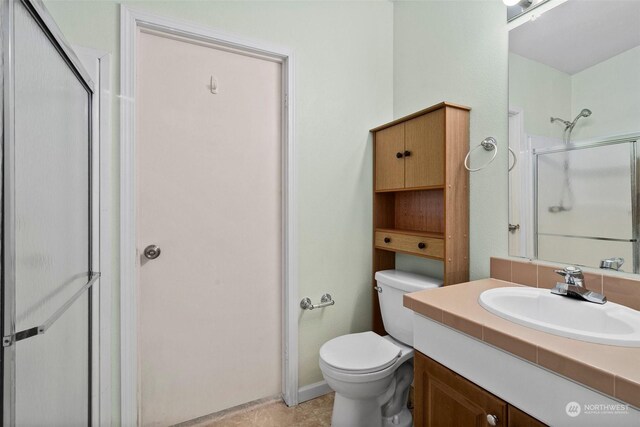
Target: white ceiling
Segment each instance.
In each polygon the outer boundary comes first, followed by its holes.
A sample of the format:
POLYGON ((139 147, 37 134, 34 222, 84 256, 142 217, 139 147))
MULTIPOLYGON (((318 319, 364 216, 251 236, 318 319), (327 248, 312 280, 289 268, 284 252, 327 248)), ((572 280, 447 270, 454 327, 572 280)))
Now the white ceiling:
POLYGON ((570 0, 546 12, 536 19, 511 30, 509 34, 509 51, 542 63, 569 74, 574 74, 632 48, 640 45, 640 0, 570 0))

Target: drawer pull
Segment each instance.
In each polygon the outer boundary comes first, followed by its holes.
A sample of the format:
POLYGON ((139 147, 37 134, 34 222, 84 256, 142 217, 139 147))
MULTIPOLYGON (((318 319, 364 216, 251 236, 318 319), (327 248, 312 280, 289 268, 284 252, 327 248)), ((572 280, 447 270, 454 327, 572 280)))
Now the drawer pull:
POLYGON ((391 242, 391 238, 387 237, 385 237, 384 240, 385 243, 389 243, 391 242))
POLYGON ((397 152, 396 155, 397 158, 399 159, 403 158, 403 153, 401 152, 397 152))
POLYGON ((418 248, 420 249, 424 249, 426 248, 426 244, 423 242, 419 242, 418 244, 418 248))

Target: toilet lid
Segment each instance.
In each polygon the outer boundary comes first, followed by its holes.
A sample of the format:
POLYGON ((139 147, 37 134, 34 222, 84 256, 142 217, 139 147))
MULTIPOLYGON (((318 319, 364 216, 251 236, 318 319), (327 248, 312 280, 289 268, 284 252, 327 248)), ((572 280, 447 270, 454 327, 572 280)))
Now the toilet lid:
POLYGON ((329 365, 337 369, 345 371, 351 371, 355 373, 366 373, 378 371, 392 365, 401 354, 401 349, 388 340, 373 332, 360 333, 345 335, 335 338, 325 343, 320 350, 320 358, 329 365))

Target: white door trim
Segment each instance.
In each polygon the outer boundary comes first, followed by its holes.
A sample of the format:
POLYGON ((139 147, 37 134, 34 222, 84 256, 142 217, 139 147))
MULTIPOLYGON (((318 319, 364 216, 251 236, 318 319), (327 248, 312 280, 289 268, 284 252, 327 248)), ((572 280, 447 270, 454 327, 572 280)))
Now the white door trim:
POLYGON ((121 5, 121 40, 120 53, 121 57, 120 148, 120 230, 121 336, 121 424, 125 427, 138 425, 139 416, 139 394, 137 361, 137 331, 136 220, 135 166, 136 162, 135 129, 135 118, 136 36, 138 28, 145 28, 199 41, 203 41, 250 54, 269 58, 282 63, 283 113, 282 170, 282 205, 283 221, 282 226, 283 319, 282 380, 283 398, 289 406, 298 404, 298 344, 297 267, 297 221, 295 191, 296 180, 294 132, 294 64, 293 53, 289 50, 227 34, 205 27, 160 16, 121 5))
POLYGON ((92 155, 93 215, 92 230, 97 248, 93 250, 94 257, 92 269, 101 273, 100 279, 94 288, 99 291, 92 294, 93 306, 96 310, 92 315, 92 337, 98 338, 92 344, 92 353, 93 365, 98 368, 92 370, 92 424, 96 426, 112 425, 111 390, 111 321, 111 291, 113 284, 111 261, 111 146, 111 76, 110 72, 111 54, 93 49, 72 46, 76 53, 95 59, 98 63, 99 75, 94 75, 93 68, 84 67, 96 85, 94 95, 95 102, 92 109, 93 116, 92 155))
MULTIPOLYGON (((532 232, 533 216, 533 208, 531 204, 532 196, 532 174, 531 147, 525 132, 524 121, 524 109, 516 106, 510 106, 508 115, 509 119, 509 127, 514 129, 518 139, 512 140, 511 136, 513 135, 510 128, 509 146, 514 150, 517 157, 516 164, 513 171, 517 173, 517 177, 519 198, 517 205, 520 228, 517 232, 519 233, 517 254, 512 252, 512 248, 508 248, 511 255, 520 256, 531 258, 533 255, 533 236, 532 232)), ((513 190, 510 184, 510 202, 515 199, 511 193, 513 190)), ((510 221, 512 220, 511 216, 511 212, 513 208, 510 203, 510 221)), ((509 165, 511 165, 511 154, 509 154, 509 165)))

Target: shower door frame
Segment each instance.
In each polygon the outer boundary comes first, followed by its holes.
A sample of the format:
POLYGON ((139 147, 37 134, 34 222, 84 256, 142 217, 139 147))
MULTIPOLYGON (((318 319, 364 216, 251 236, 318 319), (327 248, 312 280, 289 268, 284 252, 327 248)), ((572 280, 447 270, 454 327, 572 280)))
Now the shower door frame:
POLYGON ((2 286, 1 290, 2 314, 2 377, 0 417, 4 425, 15 425, 15 313, 15 214, 13 210, 15 205, 14 112, 14 5, 19 1, 27 8, 52 44, 88 92, 88 148, 89 152, 88 165, 89 243, 87 256, 89 271, 94 272, 102 271, 103 275, 84 291, 89 293, 90 304, 88 318, 91 336, 87 355, 90 368, 88 395, 88 425, 111 424, 110 301, 110 239, 108 221, 110 185, 107 181, 111 146, 109 57, 101 57, 99 66, 101 75, 98 89, 41 0, 0 0, 0 46, 1 70, 0 91, 2 98, 0 105, 0 123, 2 150, 0 161, 2 172, 0 176, 2 252, 0 260, 2 286), (99 105, 96 105, 95 90, 100 90, 99 105))
POLYGON ((278 61, 282 64, 282 137, 281 148, 282 170, 282 288, 282 397, 287 405, 292 406, 299 404, 298 371, 298 317, 299 313, 298 286, 296 183, 294 128, 294 54, 289 49, 225 33, 209 28, 135 9, 120 4, 120 144, 120 297, 121 373, 121 426, 138 426, 140 408, 137 331, 138 285, 136 256, 136 150, 135 125, 136 35, 140 27, 192 40, 214 44, 226 49, 278 61))
MULTIPOLYGON (((640 143, 640 134, 634 133, 633 134, 623 135, 607 138, 601 138, 572 144, 569 146, 556 146, 538 149, 533 150, 533 229, 534 259, 539 259, 538 248, 538 240, 539 236, 538 225, 538 170, 539 156, 547 154, 572 151, 619 144, 630 143, 630 177, 632 220, 632 239, 628 242, 632 243, 633 250, 632 273, 636 274, 640 273, 640 178, 638 175, 640 172, 640 150, 637 148, 640 143)), ((595 240, 613 240, 611 239, 596 237, 584 237, 595 240)), ((598 268, 594 266, 586 266, 589 267, 598 268)))
POLYGON ((98 62, 97 76, 91 75, 96 85, 93 102, 93 138, 92 142, 93 188, 93 218, 97 219, 93 224, 94 250, 94 268, 100 272, 98 291, 93 294, 93 307, 98 308, 92 317, 93 334, 95 338, 93 360, 94 373, 93 378, 93 426, 112 425, 111 392, 111 345, 112 317, 111 292, 113 281, 111 263, 112 237, 111 232, 111 159, 112 138, 111 123, 111 54, 107 52, 73 45, 73 49, 80 56, 86 56, 98 62))

